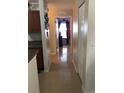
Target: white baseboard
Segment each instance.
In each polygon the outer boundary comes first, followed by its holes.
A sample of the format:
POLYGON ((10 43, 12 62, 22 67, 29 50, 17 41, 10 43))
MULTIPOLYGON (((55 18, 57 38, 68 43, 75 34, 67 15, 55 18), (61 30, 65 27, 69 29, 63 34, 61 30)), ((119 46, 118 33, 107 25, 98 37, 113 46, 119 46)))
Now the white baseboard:
POLYGON ((48 63, 46 67, 44 64, 44 72, 49 72, 49 68, 48 63))
POLYGON ((96 93, 93 91, 94 92, 91 91, 87 92, 89 91, 83 93, 96 93))
POLYGON ((45 72, 49 72, 49 70, 47 69, 45 70, 43 71, 45 72))
POLYGON ((49 72, 50 71, 51 63, 49 60, 49 65, 47 69, 44 69, 44 72, 49 72))
POLYGON ((85 93, 95 93, 95 91, 86 91, 82 85, 82 92, 85 93))
POLYGON ((74 66, 76 73, 78 73, 78 71, 75 64, 73 59, 72 58, 72 62, 74 66))
POLYGON ((82 87, 82 92, 85 93, 85 90, 83 86, 82 87))

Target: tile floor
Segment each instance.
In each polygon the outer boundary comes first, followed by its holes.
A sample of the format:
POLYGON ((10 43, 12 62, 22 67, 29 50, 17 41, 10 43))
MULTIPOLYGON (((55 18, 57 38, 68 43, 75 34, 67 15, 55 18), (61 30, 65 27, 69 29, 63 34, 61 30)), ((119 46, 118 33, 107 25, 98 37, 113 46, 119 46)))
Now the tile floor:
POLYGON ((74 69, 73 64, 71 60, 69 48, 65 47, 62 48, 64 49, 60 49, 60 51, 57 56, 51 57, 53 62, 52 62, 50 70, 50 72, 46 73, 45 72, 41 72, 39 75, 40 88, 40 92, 43 93, 82 93, 81 84, 80 80, 74 69))

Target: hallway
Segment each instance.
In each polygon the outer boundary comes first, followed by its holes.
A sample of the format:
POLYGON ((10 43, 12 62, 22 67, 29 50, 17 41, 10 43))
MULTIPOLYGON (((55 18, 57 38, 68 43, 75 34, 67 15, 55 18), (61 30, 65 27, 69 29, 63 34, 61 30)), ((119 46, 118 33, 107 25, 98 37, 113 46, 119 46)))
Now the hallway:
POLYGON ((41 72, 39 75, 40 89, 41 93, 82 93, 81 84, 80 80, 73 66, 73 64, 71 60, 72 59, 70 55, 71 55, 70 52, 70 48, 66 47, 63 47, 62 51, 61 49, 60 51, 56 57, 52 57, 57 61, 55 63, 54 61, 51 65, 50 72, 46 73, 45 72, 41 72))

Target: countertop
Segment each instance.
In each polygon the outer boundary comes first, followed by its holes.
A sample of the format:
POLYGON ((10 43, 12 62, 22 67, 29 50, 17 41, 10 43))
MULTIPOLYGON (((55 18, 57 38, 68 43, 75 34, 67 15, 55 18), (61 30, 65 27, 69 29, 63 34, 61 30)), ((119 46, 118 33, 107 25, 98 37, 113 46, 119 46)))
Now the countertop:
POLYGON ((42 41, 28 41, 28 48, 42 48, 42 41))
POLYGON ((32 59, 38 52, 38 50, 36 49, 28 49, 28 64, 32 59))

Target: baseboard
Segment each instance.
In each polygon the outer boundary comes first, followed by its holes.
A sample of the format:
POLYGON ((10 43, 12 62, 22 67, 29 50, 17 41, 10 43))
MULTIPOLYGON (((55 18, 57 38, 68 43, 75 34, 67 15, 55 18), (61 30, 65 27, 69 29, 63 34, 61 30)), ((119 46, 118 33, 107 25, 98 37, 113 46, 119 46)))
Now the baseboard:
POLYGON ((56 52, 51 52, 48 54, 52 55, 56 55, 56 52))
POLYGON ((49 72, 48 68, 47 70, 44 70, 44 72, 49 72))
POLYGON ((74 66, 76 73, 78 73, 78 71, 75 64, 73 59, 72 58, 72 62, 74 66))
POLYGON ((49 64, 48 73, 50 71, 51 63, 49 60, 49 64))
POLYGON ((95 93, 95 91, 86 91, 82 85, 82 92, 85 93, 95 93))
POLYGON ((82 93, 85 93, 85 90, 83 86, 82 87, 82 93))
POLYGON ((83 93, 96 93, 93 91, 94 92, 91 91, 87 92, 89 91, 83 93))
POLYGON ((49 72, 50 71, 51 63, 49 60, 49 64, 48 69, 44 69, 44 72, 49 72))

